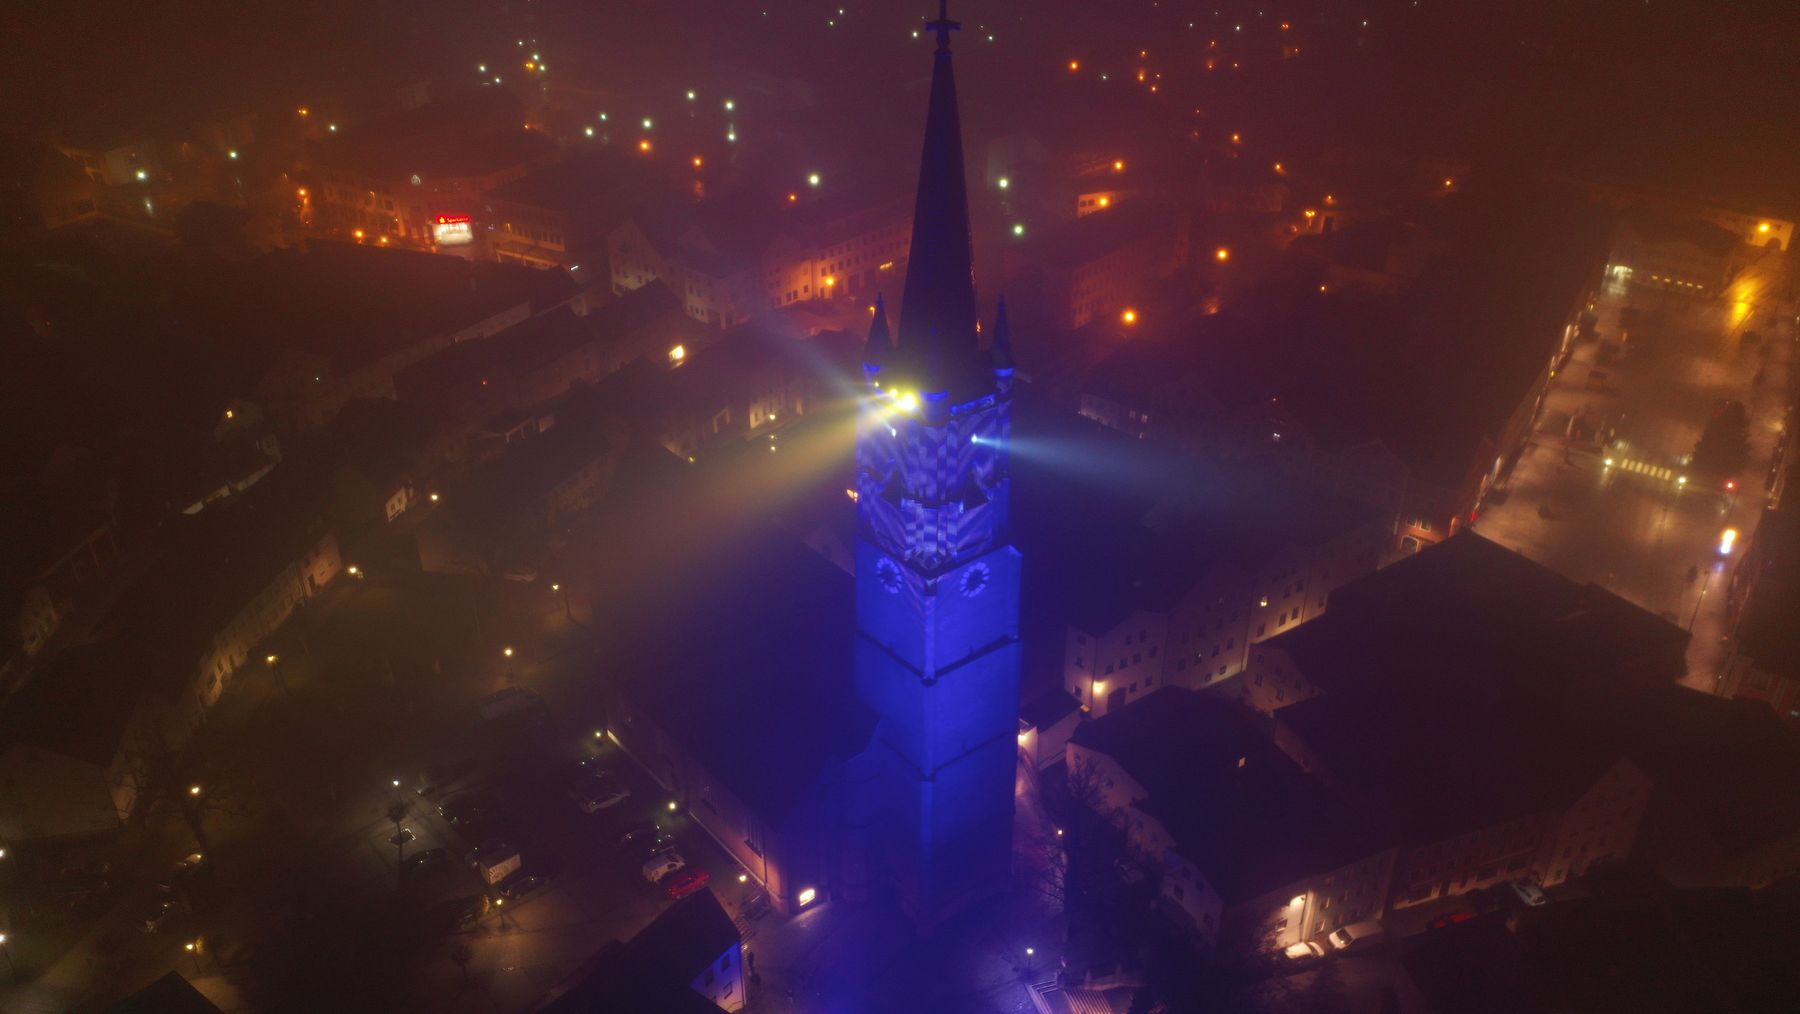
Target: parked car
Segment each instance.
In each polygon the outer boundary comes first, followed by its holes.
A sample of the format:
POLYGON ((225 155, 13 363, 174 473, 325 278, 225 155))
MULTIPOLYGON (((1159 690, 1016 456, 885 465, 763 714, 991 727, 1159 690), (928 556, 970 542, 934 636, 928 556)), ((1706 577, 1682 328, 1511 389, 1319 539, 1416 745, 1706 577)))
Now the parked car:
POLYGON ((47 885, 41 889, 41 898, 48 908, 80 909, 103 902, 112 890, 112 882, 102 876, 61 881, 47 885))
POLYGON ((1371 920, 1357 923, 1341 927, 1329 934, 1328 939, 1334 949, 1346 951, 1355 948, 1359 949, 1376 941, 1383 935, 1383 928, 1380 922, 1371 920))
POLYGON ((653 857, 643 863, 641 872, 646 882, 655 883, 687 865, 686 860, 677 852, 670 851, 653 857))
POLYGON ((406 858, 405 863, 406 869, 410 872, 419 872, 435 868, 442 865, 448 860, 449 856, 447 849, 440 847, 433 847, 418 852, 406 858))
POLYGON ((1470 921, 1476 917, 1474 913, 1466 911, 1456 911, 1439 916, 1430 922, 1428 928, 1432 930, 1441 930, 1454 925, 1470 921))
POLYGON ((1540 887, 1536 884, 1526 880, 1515 880, 1508 882, 1508 888, 1518 903, 1531 907, 1538 907, 1547 904, 1548 898, 1540 887))
POLYGON ((659 832, 658 826, 652 821, 640 821, 632 825, 620 833, 616 840, 616 846, 623 851, 631 849, 646 839, 655 837, 659 832))
POLYGON ((484 719, 495 720, 521 714, 531 714, 541 717, 545 714, 545 702, 536 694, 521 687, 511 686, 481 698, 477 703, 477 711, 484 719))
POLYGON ((471 929, 487 912, 492 902, 486 894, 476 894, 443 902, 431 909, 428 918, 437 928, 446 931, 471 929))
POLYGON ((480 793, 466 793, 449 799, 439 806, 439 814, 453 826, 464 829, 477 822, 498 816, 499 811, 497 805, 485 795, 480 793))
POLYGON ((58 879, 89 880, 105 878, 111 871, 111 862, 103 859, 72 860, 61 866, 58 872, 58 879))
POLYGON ((142 923, 142 931, 147 934, 156 932, 161 929, 174 912, 176 907, 175 902, 167 898, 161 898, 151 903, 144 913, 142 923))
POLYGON ((609 779, 599 778, 589 778, 568 788, 568 795, 583 813, 591 814, 618 805, 630 799, 630 791, 625 786, 609 779))
POLYGON ((474 773, 475 763, 473 757, 457 756, 427 765, 417 778, 416 791, 423 797, 436 798, 462 784, 474 773))
POLYGON ((703 889, 710 880, 710 872, 703 867, 685 866, 662 879, 658 882, 670 899, 680 899, 703 889))
POLYGON ((659 831, 653 834, 638 838, 633 846, 639 859, 647 861, 657 856, 674 851, 677 847, 677 841, 670 832, 659 831))
POLYGON ((510 901, 519 899, 535 891, 549 882, 549 877, 541 873, 536 873, 519 870, 509 875, 495 886, 495 890, 498 895, 510 901))
POLYGON ((558 767, 559 775, 565 785, 573 785, 589 779, 610 777, 611 773, 599 762, 598 758, 584 757, 566 761, 558 767))
POLYGON ((1307 941, 1288 946, 1284 951, 1284 957, 1290 961, 1300 962, 1323 957, 1326 953, 1324 947, 1315 941, 1307 941))

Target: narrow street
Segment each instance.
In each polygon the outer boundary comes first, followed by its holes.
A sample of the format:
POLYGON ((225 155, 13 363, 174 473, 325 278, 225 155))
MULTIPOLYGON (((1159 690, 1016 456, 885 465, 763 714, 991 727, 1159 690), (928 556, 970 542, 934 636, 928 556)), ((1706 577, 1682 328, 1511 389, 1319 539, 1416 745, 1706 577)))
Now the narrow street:
POLYGON ((1609 285, 1595 306, 1601 342, 1582 342, 1551 385, 1536 434, 1505 483, 1505 495, 1489 500, 1475 530, 1579 582, 1592 582, 1692 632, 1686 682, 1697 689, 1713 691, 1727 652, 1723 588, 1765 505, 1764 478, 1792 391, 1794 331, 1772 311, 1609 285), (1717 402, 1743 401, 1751 418, 1748 462, 1736 476, 1706 476, 1685 463, 1717 402), (1572 418, 1613 434, 1606 446, 1565 438, 1572 418), (1624 354, 1600 363, 1601 343, 1623 339, 1624 354), (1629 334, 1620 312, 1629 305, 1641 315, 1629 334), (1729 553, 1720 552, 1725 529, 1739 533, 1729 553), (1745 332, 1758 332, 1761 340, 1744 341, 1745 332))

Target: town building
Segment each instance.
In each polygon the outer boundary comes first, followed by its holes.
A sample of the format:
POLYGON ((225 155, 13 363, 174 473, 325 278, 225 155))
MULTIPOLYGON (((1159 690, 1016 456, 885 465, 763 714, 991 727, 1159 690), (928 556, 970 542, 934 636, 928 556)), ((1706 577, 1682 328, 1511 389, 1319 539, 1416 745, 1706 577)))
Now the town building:
POLYGON ((911 233, 903 202, 883 194, 800 199, 798 191, 784 197, 750 188, 692 205, 672 204, 637 214, 613 230, 607 244, 614 293, 622 293, 660 279, 679 295, 691 317, 721 328, 734 327, 761 313, 808 302, 841 299, 871 301, 878 292, 897 287, 904 275, 911 233))
POLYGON ((1296 764, 1272 743, 1252 712, 1235 703, 1184 688, 1167 687, 1081 726, 1068 744, 1067 769, 1072 795, 1123 829, 1128 850, 1158 876, 1158 908, 1209 947, 1251 951, 1277 950, 1322 938, 1340 927, 1384 915, 1396 856, 1395 844, 1373 823, 1296 764))
POLYGON ((1519 1014, 1555 1010, 1580 1010, 1608 1014, 1653 1010, 1774 1010, 1800 986, 1793 964, 1781 958, 1781 944, 1799 932, 1789 900, 1777 893, 1724 890, 1678 890, 1655 885, 1629 886, 1521 912, 1509 920, 1500 911, 1414 936, 1403 941, 1394 998, 1400 1014, 1519 1014))
POLYGON ((1720 683, 1720 694, 1738 699, 1764 702, 1789 724, 1800 724, 1800 633, 1793 619, 1800 611, 1800 515, 1791 509, 1766 510, 1732 576, 1728 591, 1734 630, 1731 653, 1720 683))
POLYGON ((1010 269, 1009 291, 1037 301, 1051 326, 1061 330, 1076 330, 1098 320, 1110 319, 1142 298, 1151 284, 1188 263, 1189 225, 1186 215, 1163 204, 1147 200, 1127 200, 1111 191, 1090 198, 1096 206, 1082 209, 1081 216, 1031 240, 1020 253, 1022 263, 1010 269))
POLYGON ((498 261, 520 263, 535 267, 568 269, 582 283, 606 284, 612 273, 607 262, 607 235, 625 219, 631 209, 659 199, 666 188, 663 176, 646 162, 609 152, 580 152, 532 168, 522 177, 500 185, 482 196, 475 217, 475 228, 487 255, 498 261))
POLYGON ((1306 494, 1268 476, 1217 469, 1168 483, 1169 489, 1134 526, 1090 549, 1065 590, 1073 608, 1062 659, 1062 686, 1096 717, 1169 684, 1199 689, 1241 672, 1253 645, 1324 613, 1333 589, 1370 572, 1395 554, 1394 517, 1337 496, 1306 494), (1219 497, 1216 489, 1234 489, 1232 497, 1219 497))
POLYGON ((1326 616, 1254 647, 1245 672, 1215 688, 1274 715, 1276 742, 1306 768, 1393 831, 1402 849, 1393 880, 1394 905, 1415 904, 1521 877, 1558 885, 1608 860, 1643 857, 1681 886, 1763 885, 1800 860, 1800 805, 1770 805, 1771 785, 1800 768, 1800 746, 1765 709, 1687 690, 1676 683, 1684 671, 1686 633, 1596 587, 1575 584, 1475 535, 1464 534, 1337 590, 1326 616), (1717 742, 1733 742, 1732 755, 1716 749, 1717 742))
POLYGON ((1164 443, 1203 457, 1250 461, 1400 515, 1402 548, 1413 551, 1474 523, 1483 497, 1506 475, 1532 433, 1550 377, 1603 277, 1604 243, 1595 218, 1550 205, 1516 217, 1505 236, 1451 234, 1432 241, 1436 252, 1394 296, 1322 292, 1311 282, 1278 296, 1245 299, 1232 309, 1171 329, 1150 329, 1117 347, 1081 379, 1081 414, 1133 437, 1164 443), (1548 247, 1554 256, 1525 260, 1515 251, 1548 247))
POLYGON ((116 520, 107 506, 63 499, 69 493, 33 484, 7 496, 3 512, 9 536, 5 555, 0 558, 0 600, 5 626, 0 629, 0 661, 10 668, 15 656, 34 657, 44 650, 78 600, 89 596, 119 557, 116 520), (60 509, 50 509, 52 499, 61 499, 60 509))
POLYGON ((505 185, 525 178, 533 167, 550 161, 556 149, 554 142, 525 125, 524 107, 503 89, 479 89, 449 101, 435 102, 345 128, 321 144, 316 181, 308 188, 316 229, 332 237, 472 257, 480 249, 474 223, 488 195, 505 185))
POLYGON ((13 841, 113 831, 136 810, 151 779, 185 743, 232 679, 247 666, 264 666, 266 640, 304 603, 317 595, 343 568, 334 531, 323 522, 322 491, 273 477, 251 494, 197 515, 170 517, 163 553, 119 591, 116 602, 95 622, 91 643, 70 647, 33 675, 0 709, 0 767, 9 805, 0 809, 15 825, 0 831, 13 841))
POLYGON ((61 652, 0 708, 0 838, 12 843, 74 839, 116 832, 139 807, 158 759, 167 751, 162 732, 160 702, 141 685, 139 664, 129 647, 117 642, 73 647, 61 652))
POLYGON ((315 241, 300 249, 275 250, 245 263, 219 267, 204 290, 188 294, 195 327, 215 335, 258 334, 254 351, 234 362, 238 396, 255 404, 278 433, 291 435, 317 429, 354 398, 395 398, 394 376, 405 368, 458 343, 491 336, 564 304, 586 309, 567 273, 438 257, 421 253, 315 241))
POLYGON ((585 1014, 596 1011, 655 1011, 670 1014, 706 1014, 720 1010, 731 1012, 744 1009, 747 1001, 743 943, 737 927, 711 891, 703 890, 673 904, 627 942, 611 941, 533 1010, 537 1014, 585 1014))
POLYGON ((1795 222, 1765 212, 1744 210, 1701 199, 1641 187, 1590 181, 1578 181, 1590 200, 1623 211, 1639 209, 1653 216, 1675 221, 1688 220, 1708 223, 1730 234, 1742 245, 1784 252, 1791 247, 1795 222))
POLYGON ((1634 209, 1622 216, 1614 234, 1608 265, 1610 275, 1635 286, 1708 298, 1718 295, 1728 283, 1736 265, 1741 239, 1726 228, 1699 219, 1666 219, 1643 209, 1634 209))
POLYGON ((594 383, 635 360, 645 358, 674 368, 718 336, 687 317, 667 287, 657 284, 637 289, 583 316, 567 305, 522 321, 489 337, 455 343, 400 371, 393 381, 399 400, 428 406, 469 421, 485 420, 504 412, 543 405, 564 394, 575 383, 594 383))

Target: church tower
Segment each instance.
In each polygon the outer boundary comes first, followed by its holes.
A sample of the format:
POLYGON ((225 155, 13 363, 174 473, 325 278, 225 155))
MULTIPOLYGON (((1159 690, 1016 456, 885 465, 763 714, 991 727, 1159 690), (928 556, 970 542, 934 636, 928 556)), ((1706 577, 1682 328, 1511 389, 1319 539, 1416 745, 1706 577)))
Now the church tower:
POLYGON ((981 349, 973 277, 973 258, 949 34, 958 28, 941 6, 938 19, 926 26, 938 36, 907 273, 897 326, 890 330, 885 303, 878 302, 865 348, 865 388, 857 441, 858 538, 856 552, 856 677, 859 694, 880 715, 874 749, 879 781, 877 854, 914 922, 928 929, 1006 883, 1010 868, 1017 733, 1020 555, 1009 542, 1009 449, 1013 366, 1004 303, 1000 306, 988 350, 981 349))

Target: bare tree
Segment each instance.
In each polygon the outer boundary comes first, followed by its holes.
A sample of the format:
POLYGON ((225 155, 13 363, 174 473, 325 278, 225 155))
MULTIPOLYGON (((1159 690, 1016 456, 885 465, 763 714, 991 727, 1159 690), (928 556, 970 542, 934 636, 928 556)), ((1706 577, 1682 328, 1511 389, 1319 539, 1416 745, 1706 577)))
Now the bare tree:
POLYGON ((406 839, 403 823, 408 813, 408 805, 402 801, 396 801, 388 806, 386 814, 395 827, 395 832, 391 839, 396 848, 396 869, 397 887, 404 879, 404 846, 406 839))
POLYGON ((466 989, 468 984, 468 969, 473 957, 472 949, 465 941, 459 940, 452 945, 449 956, 451 961, 458 967, 460 974, 460 989, 466 989))

